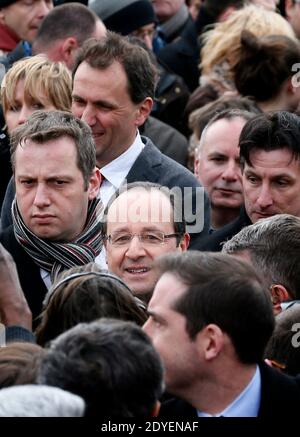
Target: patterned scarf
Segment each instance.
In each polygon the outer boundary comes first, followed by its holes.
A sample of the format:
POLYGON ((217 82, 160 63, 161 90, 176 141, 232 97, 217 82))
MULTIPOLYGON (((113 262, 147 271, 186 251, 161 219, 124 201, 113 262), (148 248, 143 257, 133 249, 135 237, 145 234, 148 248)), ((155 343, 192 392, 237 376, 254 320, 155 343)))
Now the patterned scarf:
POLYGON ((72 242, 63 243, 45 240, 38 237, 33 233, 29 229, 25 224, 20 213, 15 199, 12 205, 12 213, 15 237, 19 243, 39 267, 51 273, 51 280, 52 282, 61 271, 65 270, 77 265, 83 265, 94 261, 96 256, 100 253, 102 247, 100 215, 102 203, 99 199, 95 199, 89 202, 88 212, 85 227, 81 234, 72 242))

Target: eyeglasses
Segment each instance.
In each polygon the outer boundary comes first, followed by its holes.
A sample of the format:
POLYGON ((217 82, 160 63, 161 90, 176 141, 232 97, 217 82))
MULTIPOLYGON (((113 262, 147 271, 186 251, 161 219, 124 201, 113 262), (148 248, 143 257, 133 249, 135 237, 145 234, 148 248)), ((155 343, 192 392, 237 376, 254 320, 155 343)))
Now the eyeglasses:
POLYGON ((159 231, 152 231, 150 232, 143 232, 140 234, 134 234, 122 232, 116 232, 106 237, 110 244, 113 246, 121 247, 124 246, 124 247, 129 246, 132 240, 135 236, 139 238, 140 243, 145 246, 154 246, 163 245, 167 239, 177 237, 180 235, 177 233, 169 234, 165 234, 159 231))

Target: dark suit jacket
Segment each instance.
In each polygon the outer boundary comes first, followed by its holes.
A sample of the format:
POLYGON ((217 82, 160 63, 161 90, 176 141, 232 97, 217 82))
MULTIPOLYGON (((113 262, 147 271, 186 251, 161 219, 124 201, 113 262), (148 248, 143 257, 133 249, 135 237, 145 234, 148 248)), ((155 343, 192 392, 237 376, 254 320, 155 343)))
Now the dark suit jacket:
POLYGON ((190 15, 187 20, 179 30, 168 38, 167 43, 157 54, 158 59, 172 71, 183 78, 190 91, 192 91, 199 85, 199 71, 198 67, 199 61, 199 48, 197 31, 193 20, 190 15))
POLYGON ((218 252, 222 250, 223 243, 229 240, 240 231, 244 227, 252 224, 250 219, 246 213, 246 212, 242 206, 240 214, 238 218, 232 222, 226 225, 222 228, 203 238, 198 238, 194 243, 194 250, 207 251, 218 252))
POLYGON ((40 314, 42 307, 42 303, 46 293, 47 293, 47 289, 41 277, 39 266, 33 262, 32 258, 28 255, 17 241, 15 237, 12 225, 0 234, 0 241, 3 245, 10 253, 15 261, 21 285, 34 319, 40 314))
MULTIPOLYGON (((147 181, 160 184, 169 188, 179 187, 182 191, 184 187, 192 187, 193 191, 193 212, 195 212, 195 204, 196 188, 201 186, 193 174, 183 166, 161 153, 147 137, 142 137, 145 146, 133 165, 127 176, 127 183, 139 181, 147 181)), ((190 248, 193 248, 193 242, 196 238, 200 240, 204 236, 208 235, 210 223, 210 208, 207 194, 205 192, 204 205, 204 224, 203 231, 199 234, 191 234, 191 241, 190 248)))
POLYGON ((139 129, 141 134, 149 138, 162 153, 167 156, 184 166, 186 166, 188 157, 188 142, 186 138, 179 132, 174 128, 163 122, 162 121, 151 116, 149 116, 143 126, 139 129))
MULTIPOLYGON (((263 363, 260 365, 261 377, 261 402, 258 414, 258 417, 263 419, 268 418, 278 418, 282 419, 282 417, 289 418, 298 418, 300 401, 300 377, 291 377, 263 363)), ((161 404, 161 407, 159 417, 197 417, 197 413, 196 409, 186 402, 179 399, 173 399, 161 404)))

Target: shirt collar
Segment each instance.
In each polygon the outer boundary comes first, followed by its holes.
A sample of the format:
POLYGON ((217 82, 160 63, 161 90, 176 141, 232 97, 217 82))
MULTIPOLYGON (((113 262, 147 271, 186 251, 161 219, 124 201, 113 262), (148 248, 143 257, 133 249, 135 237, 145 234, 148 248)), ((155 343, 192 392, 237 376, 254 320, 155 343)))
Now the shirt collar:
MULTIPOLYGON (((261 376, 260 371, 258 366, 256 366, 256 370, 254 375, 249 383, 246 387, 230 405, 226 407, 223 411, 218 414, 214 415, 214 417, 257 417, 260 405, 261 399, 261 376)), ((199 411, 197 412, 199 417, 212 417, 212 415, 199 411)))
POLYGON ((141 139, 139 132, 137 130, 137 134, 133 143, 127 150, 115 159, 100 169, 101 173, 105 178, 108 181, 117 189, 118 189, 126 177, 135 161, 143 149, 144 145, 141 139))

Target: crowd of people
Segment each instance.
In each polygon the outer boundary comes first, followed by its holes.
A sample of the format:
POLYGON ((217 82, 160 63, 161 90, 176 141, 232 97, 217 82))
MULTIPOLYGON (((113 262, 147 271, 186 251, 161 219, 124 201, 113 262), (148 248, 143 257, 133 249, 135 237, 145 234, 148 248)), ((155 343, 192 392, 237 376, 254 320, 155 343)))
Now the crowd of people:
POLYGON ((251 417, 288 419, 296 416, 300 397, 300 306, 300 26, 300 0, 90 0, 86 2, 53 2, 49 0, 0 0, 0 72, 1 92, 0 137, 0 330, 0 417, 84 417, 102 419, 111 417, 158 418, 251 417))

